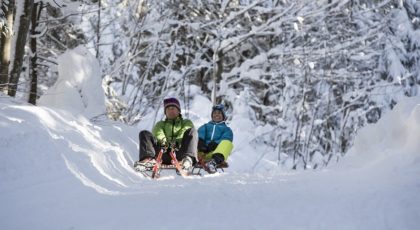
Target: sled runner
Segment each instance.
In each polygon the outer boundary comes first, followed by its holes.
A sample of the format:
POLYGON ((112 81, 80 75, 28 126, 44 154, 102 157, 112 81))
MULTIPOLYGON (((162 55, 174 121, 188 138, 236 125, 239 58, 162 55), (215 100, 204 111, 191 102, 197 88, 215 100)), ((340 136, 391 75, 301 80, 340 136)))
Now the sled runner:
POLYGON ((162 148, 159 152, 155 162, 150 162, 144 163, 136 162, 134 166, 136 170, 137 171, 141 172, 144 176, 149 177, 156 179, 160 177, 161 170, 168 169, 176 170, 177 174, 182 176, 184 177, 189 175, 190 173, 182 169, 182 167, 179 162, 176 158, 175 152, 175 148, 170 148, 172 149, 168 152, 171 158, 171 164, 163 164, 162 159, 163 154, 167 151, 167 148, 162 148))
MULTIPOLYGON (((183 169, 179 161, 176 159, 175 148, 171 148, 169 154, 171 158, 171 164, 164 164, 162 161, 162 155, 166 152, 167 148, 162 148, 159 152, 155 162, 150 162, 144 163, 136 162, 134 166, 135 170, 141 173, 146 177, 149 177, 153 179, 157 179, 161 177, 160 176, 162 170, 175 170, 178 175, 185 177, 193 175, 198 175, 202 176, 202 171, 208 172, 208 167, 207 169, 206 163, 202 157, 199 157, 198 162, 193 166, 191 171, 187 171, 183 169)), ((229 167, 228 162, 223 162, 216 167, 218 171, 224 172, 224 169, 229 167)))
MULTIPOLYGON (((207 162, 205 161, 203 157, 199 156, 197 164, 194 165, 191 173, 195 175, 202 175, 201 173, 203 170, 207 172, 209 172, 209 170, 207 166, 206 165, 207 162)), ((216 166, 217 171, 222 172, 224 172, 224 169, 229 167, 228 163, 225 161, 224 161, 216 166)))

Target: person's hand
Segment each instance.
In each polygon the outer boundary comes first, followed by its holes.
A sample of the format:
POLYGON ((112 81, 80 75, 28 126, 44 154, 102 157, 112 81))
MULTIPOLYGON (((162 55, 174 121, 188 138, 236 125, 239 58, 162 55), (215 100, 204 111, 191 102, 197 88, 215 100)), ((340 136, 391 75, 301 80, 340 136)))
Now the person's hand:
POLYGON ((199 152, 208 153, 209 151, 207 147, 208 146, 199 146, 198 149, 199 152))
POLYGON ((164 140, 163 140, 159 142, 159 146, 164 149, 167 149, 168 147, 168 143, 164 140))
POLYGON ((212 143, 211 141, 208 145, 208 149, 210 151, 208 152, 213 151, 217 148, 218 144, 217 143, 212 141, 212 143))
POLYGON ((207 146, 203 140, 201 139, 199 139, 198 144, 198 150, 199 152, 208 153, 209 151, 207 146))
POLYGON ((178 150, 180 147, 180 145, 175 141, 168 144, 168 146, 169 148, 175 150, 173 151, 178 151, 178 150))

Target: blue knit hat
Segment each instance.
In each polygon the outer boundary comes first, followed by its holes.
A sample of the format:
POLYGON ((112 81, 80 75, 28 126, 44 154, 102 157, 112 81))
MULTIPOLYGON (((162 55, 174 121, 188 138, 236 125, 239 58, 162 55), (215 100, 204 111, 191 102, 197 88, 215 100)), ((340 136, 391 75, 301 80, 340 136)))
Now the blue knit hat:
POLYGON ((226 120, 227 119, 225 110, 225 106, 222 104, 216 104, 218 105, 214 105, 212 108, 211 116, 212 114, 213 116, 213 112, 216 110, 220 111, 221 112, 223 116, 223 120, 226 120))

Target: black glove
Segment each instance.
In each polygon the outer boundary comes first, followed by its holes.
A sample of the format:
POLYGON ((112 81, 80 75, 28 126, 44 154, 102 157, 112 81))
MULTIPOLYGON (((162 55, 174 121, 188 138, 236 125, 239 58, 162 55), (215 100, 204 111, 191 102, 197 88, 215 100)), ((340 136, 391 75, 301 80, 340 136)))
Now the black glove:
POLYGON ((208 148, 205 143, 204 141, 205 140, 199 139, 198 144, 198 151, 201 152, 207 153, 209 152, 208 148))
POLYGON ((168 143, 167 143, 166 139, 162 139, 164 140, 155 140, 157 144, 160 148, 167 148, 168 147, 168 143))
POLYGON ((176 148, 179 149, 182 147, 182 143, 177 141, 176 144, 176 148))
POLYGON ((208 149, 210 151, 208 152, 213 151, 217 148, 218 144, 217 143, 212 141, 212 143, 211 141, 208 145, 208 149))

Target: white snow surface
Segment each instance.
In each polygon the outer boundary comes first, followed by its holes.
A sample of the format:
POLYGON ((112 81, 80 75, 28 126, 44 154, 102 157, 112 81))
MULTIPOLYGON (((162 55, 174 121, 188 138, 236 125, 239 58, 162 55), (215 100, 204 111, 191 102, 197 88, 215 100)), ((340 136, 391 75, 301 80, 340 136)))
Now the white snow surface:
MULTIPOLYGON (((136 127, 131 127, 102 118, 98 119, 97 115, 105 112, 104 99, 101 95, 99 64, 81 47, 65 53, 59 60, 60 77, 55 86, 41 100, 41 106, 33 106, 0 94, 0 229, 55 229, 220 229, 350 229, 420 229, 420 97, 408 98, 401 102, 377 123, 360 130, 351 151, 337 163, 321 170, 291 171, 278 168, 276 162, 265 162, 264 167, 252 167, 263 152, 248 142, 263 130, 255 130, 244 109, 234 108, 231 126, 235 134, 235 149, 229 161, 231 166, 224 173, 183 178, 174 173, 163 171, 163 179, 155 180, 144 177, 133 170, 132 165, 138 157, 138 133, 141 127, 150 127, 151 116, 136 127)), ((191 105, 190 117, 198 127, 209 119, 210 103, 205 97, 197 95, 191 105)))

